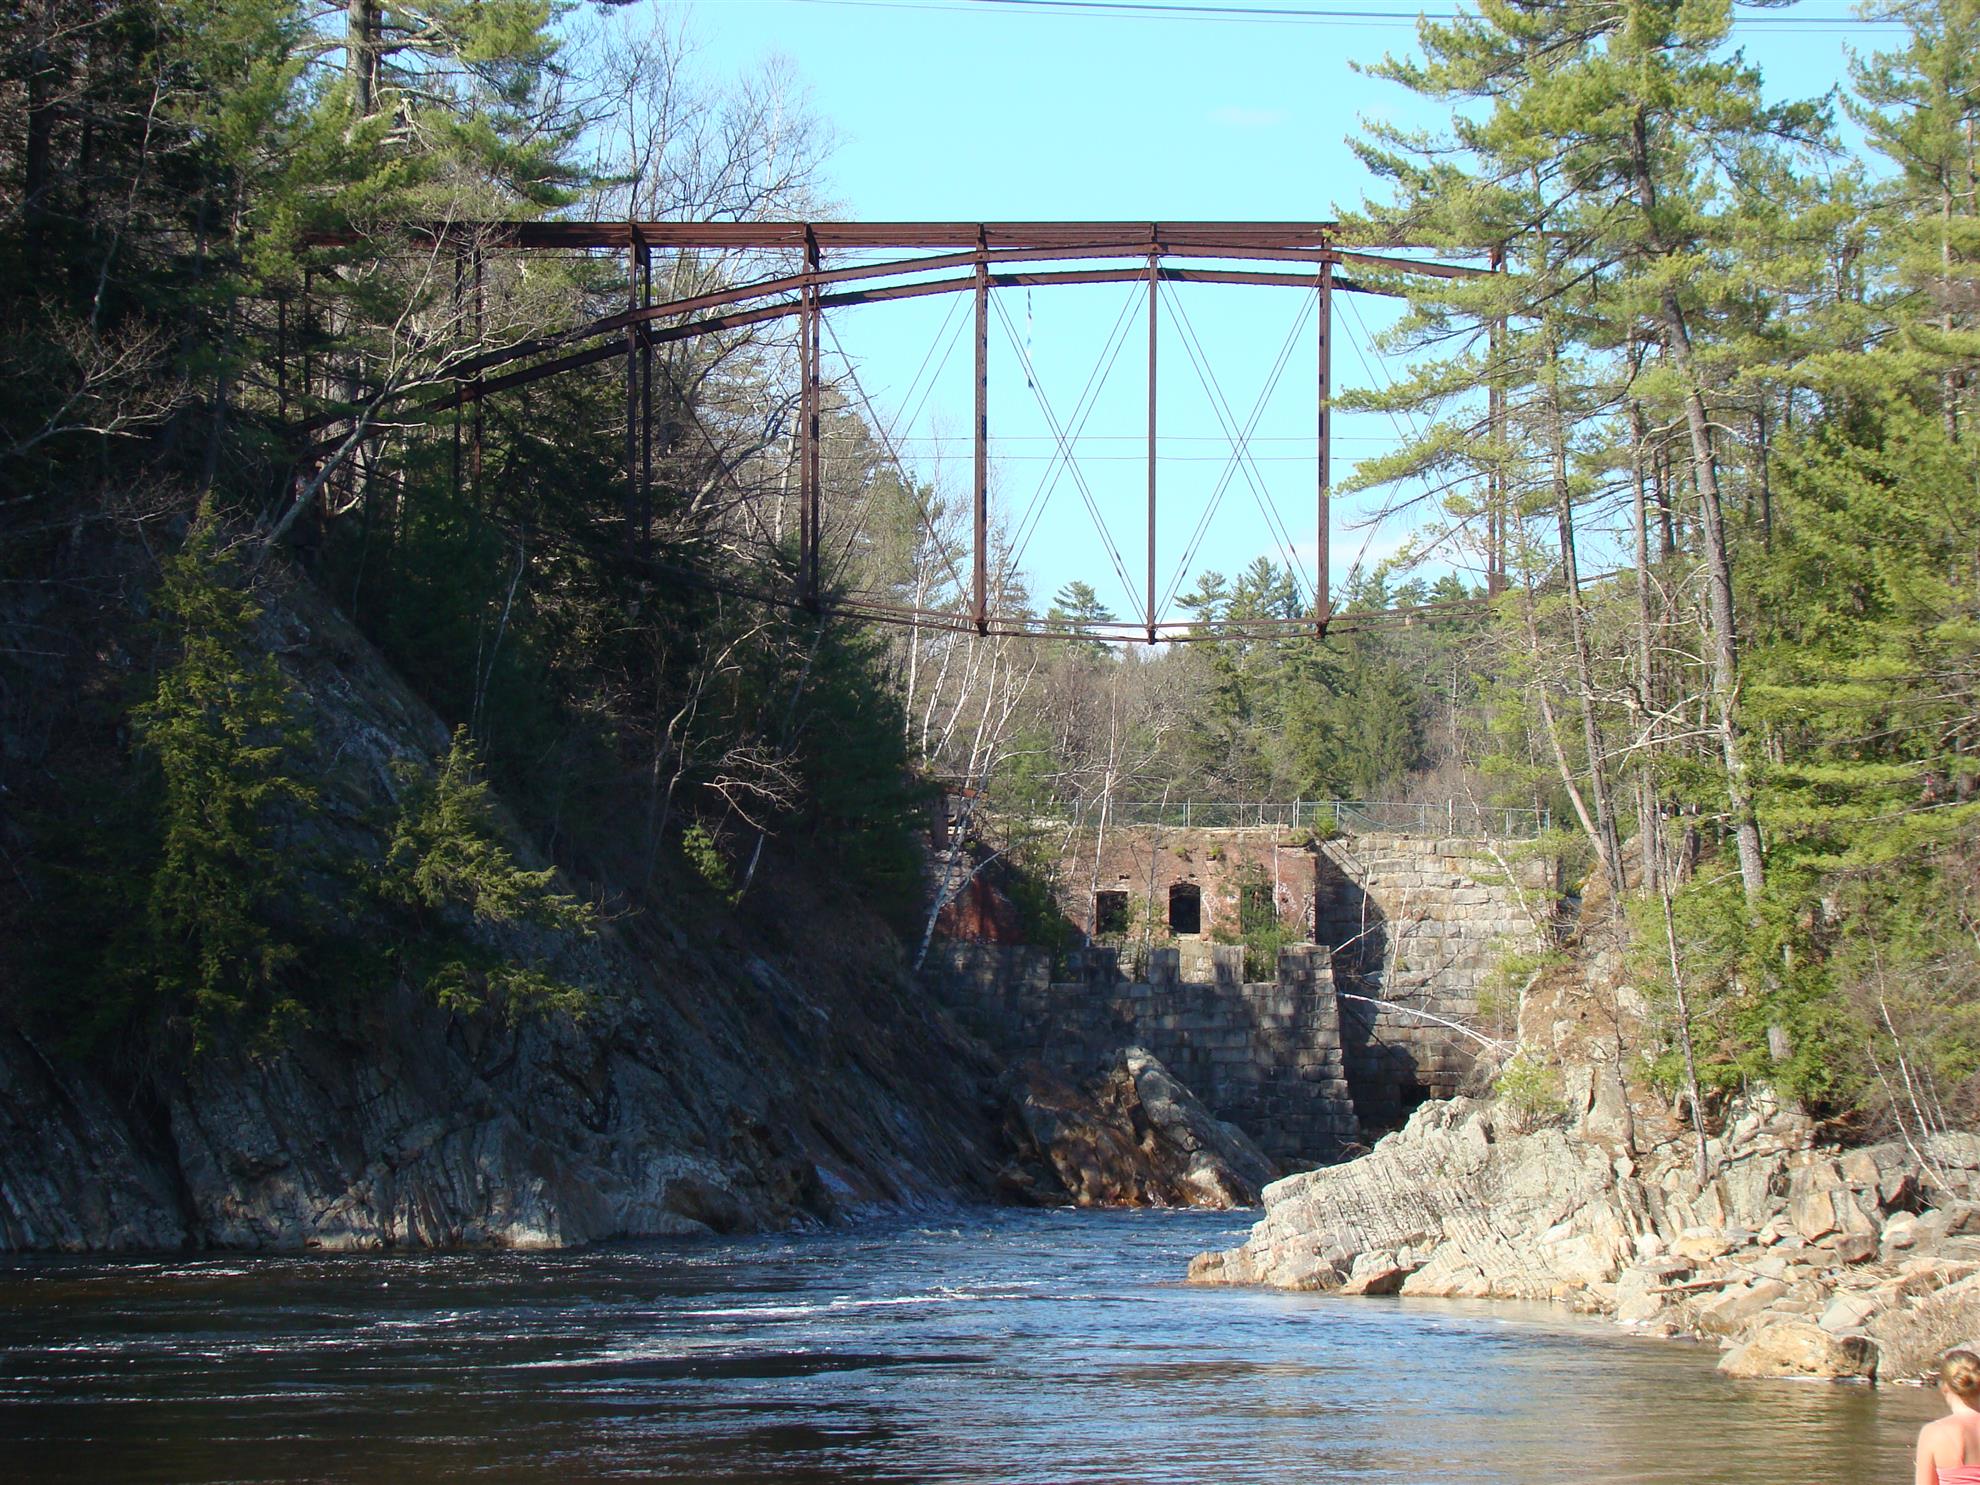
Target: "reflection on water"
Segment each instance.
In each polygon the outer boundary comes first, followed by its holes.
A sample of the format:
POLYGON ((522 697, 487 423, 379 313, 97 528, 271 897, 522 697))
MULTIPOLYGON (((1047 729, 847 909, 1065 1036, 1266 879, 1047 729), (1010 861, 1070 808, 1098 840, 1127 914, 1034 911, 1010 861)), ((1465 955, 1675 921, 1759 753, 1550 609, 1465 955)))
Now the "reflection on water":
POLYGON ((1538 1307, 1185 1289, 1176 1282, 1192 1252, 1236 1241, 1244 1222, 1210 1214, 971 1213, 937 1223, 696 1245, 641 1245, 580 1254, 17 1263, 0 1268, 0 1471, 12 1480, 266 1481, 303 1479, 1080 1481, 1713 1482, 1849 1485, 1908 1479, 1909 1438, 1937 1401, 1921 1391, 1722 1381, 1711 1350, 1632 1337, 1538 1307))

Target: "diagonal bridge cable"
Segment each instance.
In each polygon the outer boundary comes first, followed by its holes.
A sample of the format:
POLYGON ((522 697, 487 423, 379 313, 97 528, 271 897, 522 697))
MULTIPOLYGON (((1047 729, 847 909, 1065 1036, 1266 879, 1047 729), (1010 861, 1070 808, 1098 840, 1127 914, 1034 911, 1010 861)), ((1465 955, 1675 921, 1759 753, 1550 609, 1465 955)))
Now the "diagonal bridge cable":
MULTIPOLYGON (((1294 322, 1242 431, 1233 433, 1237 421, 1221 403, 1221 390, 1213 390, 1214 375, 1207 373, 1200 344, 1196 344, 1193 329, 1172 294, 1168 296, 1172 317, 1183 331, 1183 345, 1224 429, 1224 438, 1232 444, 1232 452, 1194 530, 1160 605, 1165 613, 1179 591, 1233 479, 1251 460, 1248 449, 1255 429, 1314 307, 1309 300, 1294 322)), ((1266 517, 1268 529, 1287 561, 1297 591, 1301 575, 1291 556, 1289 536, 1285 535, 1283 521, 1275 521, 1276 511, 1268 509, 1248 471, 1245 478, 1266 517)), ((1258 482, 1263 482, 1263 472, 1258 472, 1258 482)))
POLYGON ((1306 596, 1294 553, 1295 545, 1270 493, 1269 483, 1249 455, 1249 433, 1256 425, 1275 387, 1311 304, 1304 306, 1282 353, 1259 396, 1244 433, 1236 433, 1237 422, 1192 325, 1176 296, 1171 295, 1171 309, 1184 337, 1184 343, 1228 438, 1232 439, 1234 456, 1273 539, 1278 545, 1299 596, 1306 596))
MULTIPOLYGON (((965 591, 962 579, 921 498, 919 489, 908 473, 896 449, 891 430, 883 423, 860 381, 854 365, 825 315, 820 314, 816 320, 825 330, 846 369, 849 378, 895 470, 898 479, 956 586, 958 592, 965 591)), ((855 519, 846 547, 834 569, 833 582, 841 575, 849 561, 863 515, 863 501, 862 514, 855 519)), ((870 484, 866 495, 870 500, 870 484)))
POLYGON ((1124 562, 1107 529, 1095 499, 1080 469, 1033 366, 1017 338, 1015 328, 1001 303, 992 296, 991 302, 995 307, 1006 334, 1027 370, 1031 390, 1064 455, 1066 471, 1071 474, 1108 557, 1123 586, 1123 590, 1132 608, 1135 588, 1127 575, 1124 562))
MULTIPOLYGON (((1305 325, 1309 310, 1303 310, 1290 330, 1245 427, 1240 443, 1224 461, 1221 476, 1187 544, 1161 605, 1164 612, 1176 596, 1221 504, 1233 478, 1239 472, 1239 458, 1253 459, 1249 452, 1253 431, 1305 325)), ((1223 435, 1226 442, 1231 442, 1227 428, 1223 435)), ((1198 374, 1201 381, 1204 372, 1199 368, 1198 374)), ((1185 351, 1191 350, 1185 339, 1185 351)))
MULTIPOLYGON (((1125 342, 1139 294, 1138 286, 1131 286, 1119 315, 1068 420, 1071 441, 1075 446, 1081 438, 1125 342)), ((1015 529, 1011 567, 1018 567, 1042 520, 1045 506, 1063 474, 1063 452, 1056 446, 1047 461, 1047 466, 1015 529)))

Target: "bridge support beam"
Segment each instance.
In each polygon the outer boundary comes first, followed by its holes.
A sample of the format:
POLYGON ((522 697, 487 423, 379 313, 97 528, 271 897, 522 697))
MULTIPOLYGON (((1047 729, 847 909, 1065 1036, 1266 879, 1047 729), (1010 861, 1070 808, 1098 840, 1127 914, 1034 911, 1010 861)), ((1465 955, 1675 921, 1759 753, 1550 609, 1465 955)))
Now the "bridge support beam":
POLYGON ((1145 621, 1147 641, 1151 645, 1156 642, 1157 478, 1158 408, 1157 352, 1158 348, 1158 296, 1161 277, 1160 245, 1151 228, 1151 247, 1148 262, 1147 330, 1148 338, 1147 367, 1147 528, 1145 621))
POLYGON ((1319 267, 1317 322, 1318 338, 1317 417, 1317 494, 1315 612, 1316 636, 1324 638, 1331 616, 1330 559, 1331 331, 1334 264, 1326 260, 1319 267))
POLYGON ((988 248, 984 234, 980 231, 975 266, 975 363, 974 422, 973 619, 978 635, 988 635, 987 547, 988 539, 988 454, 987 431, 988 399, 988 334, 989 296, 988 248))
MULTIPOLYGON (((815 612, 821 604, 819 550, 821 539, 821 406, 822 402, 820 292, 814 280, 802 290, 803 305, 800 317, 800 529, 799 586, 804 604, 815 612)), ((808 279, 820 270, 820 251, 815 233, 806 229, 804 259, 808 279)))
MULTIPOLYGON (((1486 596, 1495 597, 1506 590, 1507 494, 1503 457, 1506 429, 1506 398, 1500 368, 1505 345, 1506 321, 1501 315, 1491 319, 1488 334, 1490 370, 1487 393, 1489 434, 1494 454, 1487 479, 1486 544, 1486 596)), ((1490 253, 1490 267, 1495 273, 1504 271, 1503 250, 1495 246, 1490 253)))
POLYGON ((629 225, 627 241, 627 301, 628 321, 625 331, 624 393, 625 397, 624 446, 625 495, 622 512, 623 540, 626 552, 631 555, 639 550, 640 466, 638 456, 639 422, 639 349, 642 327, 634 317, 640 308, 640 270, 641 244, 637 229, 629 225))

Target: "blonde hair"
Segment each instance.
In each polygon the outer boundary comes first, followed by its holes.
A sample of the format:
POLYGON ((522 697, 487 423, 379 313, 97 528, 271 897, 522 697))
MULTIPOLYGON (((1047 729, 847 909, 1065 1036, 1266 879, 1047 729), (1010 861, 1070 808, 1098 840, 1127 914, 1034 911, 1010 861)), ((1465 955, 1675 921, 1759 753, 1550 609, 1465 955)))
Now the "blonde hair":
POLYGON ((1964 1400, 1971 1400, 1980 1395, 1980 1355, 1973 1350, 1961 1347, 1950 1350, 1943 1356, 1940 1366, 1941 1385, 1964 1400))

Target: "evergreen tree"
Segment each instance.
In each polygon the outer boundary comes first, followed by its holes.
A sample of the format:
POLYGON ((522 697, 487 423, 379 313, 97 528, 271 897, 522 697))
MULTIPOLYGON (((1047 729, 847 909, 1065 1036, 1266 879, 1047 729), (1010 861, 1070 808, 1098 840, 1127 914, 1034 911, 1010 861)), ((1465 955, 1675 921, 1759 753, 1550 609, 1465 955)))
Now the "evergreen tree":
POLYGON ((285 817, 310 805, 314 792, 296 774, 294 756, 304 742, 280 668, 258 644, 254 628, 261 612, 235 551, 225 547, 220 523, 205 512, 181 552, 168 561, 157 600, 173 631, 178 656, 160 673, 153 696, 131 716, 139 745, 161 780, 159 858, 151 874, 146 911, 151 976, 165 1005, 190 1017, 195 1048, 205 1045, 219 1025, 253 1007, 277 1026, 301 1013, 283 980, 298 956, 293 922, 284 927, 279 914, 292 910, 300 881, 293 853, 285 847, 285 817))

